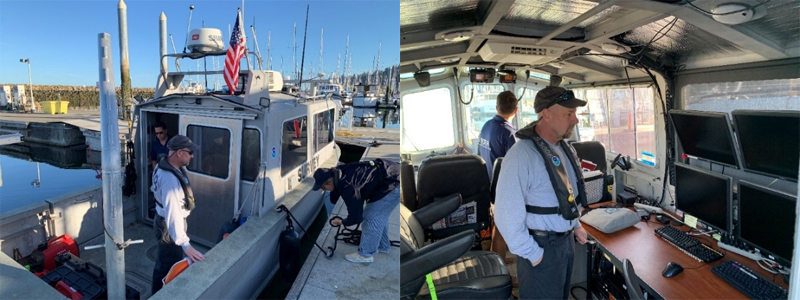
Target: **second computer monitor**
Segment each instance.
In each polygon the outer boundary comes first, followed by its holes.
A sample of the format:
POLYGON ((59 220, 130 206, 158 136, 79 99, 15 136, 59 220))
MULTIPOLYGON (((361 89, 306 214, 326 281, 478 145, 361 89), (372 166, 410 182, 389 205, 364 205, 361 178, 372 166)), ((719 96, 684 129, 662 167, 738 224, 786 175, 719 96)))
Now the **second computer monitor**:
POLYGON ((794 244, 794 231, 796 215, 795 210, 796 197, 744 181, 739 181, 738 197, 739 201, 739 209, 738 228, 739 236, 744 240, 753 244, 757 247, 763 249, 762 254, 773 255, 773 259, 784 265, 790 265, 794 244))
POLYGON ((731 177, 690 166, 684 164, 676 163, 676 181, 675 186, 676 208, 687 214, 698 218, 700 223, 707 225, 724 232, 730 233, 732 226, 732 184, 731 177))

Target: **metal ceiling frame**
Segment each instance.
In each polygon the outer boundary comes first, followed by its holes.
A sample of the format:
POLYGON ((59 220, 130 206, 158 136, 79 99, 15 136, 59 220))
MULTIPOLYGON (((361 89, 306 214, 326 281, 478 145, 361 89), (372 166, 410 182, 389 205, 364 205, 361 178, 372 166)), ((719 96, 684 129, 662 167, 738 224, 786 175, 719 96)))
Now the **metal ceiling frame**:
MULTIPOLYGON (((417 71, 428 66, 457 66, 462 67, 474 64, 468 61, 475 56, 482 45, 488 41, 562 47, 568 52, 581 47, 588 48, 596 52, 604 53, 600 46, 605 42, 610 42, 609 38, 671 16, 674 16, 700 29, 719 37, 752 53, 733 57, 718 58, 706 55, 698 55, 685 62, 687 69, 707 67, 723 64, 738 63, 786 58, 800 55, 800 40, 783 46, 742 26, 733 27, 718 22, 710 16, 687 5, 673 4, 655 1, 625 0, 588 0, 599 4, 579 16, 560 26, 536 25, 524 22, 502 19, 516 2, 507 0, 481 0, 476 9, 477 26, 459 27, 401 34, 401 66, 415 65, 417 71), (623 15, 615 14, 598 23, 590 25, 582 30, 574 26, 615 5, 629 11, 623 15), (451 42, 443 40, 443 34, 458 30, 471 30, 476 34, 471 40, 462 42, 451 42), (584 41, 569 42, 552 39, 562 36, 580 36, 584 36, 584 41), (439 59, 453 56, 461 57, 458 62, 448 63, 438 63, 439 59), (493 33, 493 31, 507 32, 509 36, 493 33), (543 36, 538 39, 523 36, 543 36)), ((576 80, 612 77, 619 79, 625 76, 624 72, 584 58, 579 57, 563 61, 565 67, 561 69, 548 66, 534 66, 528 69, 542 71, 563 76, 568 74, 576 80), (573 73, 579 70, 591 71, 588 75, 573 73)), ((698 5, 711 0, 694 0, 698 5)))

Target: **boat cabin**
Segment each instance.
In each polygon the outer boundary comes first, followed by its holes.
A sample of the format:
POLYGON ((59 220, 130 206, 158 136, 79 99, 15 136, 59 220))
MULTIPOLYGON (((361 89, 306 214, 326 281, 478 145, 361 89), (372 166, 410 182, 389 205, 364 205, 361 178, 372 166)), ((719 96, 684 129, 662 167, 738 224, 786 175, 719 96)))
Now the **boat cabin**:
MULTIPOLYGON (((169 73, 159 77, 159 85, 154 99, 136 106, 140 131, 135 141, 137 153, 149 153, 151 145, 155 140, 152 126, 158 122, 166 123, 168 135, 186 135, 201 148, 186 168, 194 193, 198 205, 188 220, 191 239, 212 246, 217 242, 219 227, 201 224, 221 224, 236 217, 258 216, 271 209, 287 194, 323 162, 334 155, 333 140, 335 119, 338 115, 336 103, 323 97, 308 98, 282 92, 282 78, 277 71, 244 70, 239 72, 239 84, 233 95, 222 91, 187 93, 179 85, 185 73, 169 73)), ((139 173, 139 196, 144 220, 152 220, 155 212, 155 203, 152 193, 148 192, 152 173, 149 155, 139 155, 136 162, 139 173)))
MULTIPOLYGON (((400 78, 401 116, 401 157, 414 166, 416 188, 422 188, 426 163, 456 153, 478 154, 481 127, 496 114, 496 96, 503 91, 512 91, 518 100, 518 112, 511 122, 518 130, 538 119, 533 106, 536 92, 550 85, 564 87, 589 104, 576 110, 577 123, 569 140, 578 150, 578 156, 603 166, 603 173, 614 178, 607 195, 619 205, 627 200, 657 207, 682 222, 694 218, 697 234, 708 234, 708 241, 700 241, 719 252, 715 238, 749 249, 758 249, 764 258, 785 267, 776 274, 792 272, 791 284, 798 283, 798 243, 795 213, 764 227, 751 218, 772 219, 773 214, 754 208, 753 203, 768 204, 789 211, 796 210, 800 123, 800 5, 797 1, 780 0, 728 3, 724 1, 583 1, 539 1, 535 0, 430 2, 401 0, 400 36, 401 46, 400 78), (582 153, 581 145, 593 147, 590 153, 582 153)), ((680 261, 684 267, 697 267, 676 247, 654 237, 655 224, 641 222, 617 235, 596 235, 598 249, 609 255, 620 274, 623 258, 630 258, 648 293, 659 298, 728 298, 745 295, 708 270, 716 263, 678 275, 691 278, 698 290, 679 287, 660 275, 667 261, 680 261), (628 246, 637 251, 617 252, 613 236, 630 237, 651 225, 646 242, 628 246)), ((585 282, 588 277, 585 251, 578 248, 573 283, 585 282)), ((724 249, 724 260, 748 260, 724 249)), ((453 166, 446 174, 463 174, 468 170, 453 166)), ((752 259, 746 266, 762 271, 752 259)))

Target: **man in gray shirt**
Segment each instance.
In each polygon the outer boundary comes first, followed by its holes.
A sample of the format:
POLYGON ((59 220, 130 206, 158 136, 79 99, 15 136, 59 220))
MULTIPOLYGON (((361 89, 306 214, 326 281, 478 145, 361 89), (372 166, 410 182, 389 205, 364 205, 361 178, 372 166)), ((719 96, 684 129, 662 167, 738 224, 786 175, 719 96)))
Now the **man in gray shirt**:
POLYGON ((515 133, 519 140, 506 154, 498 180, 494 212, 496 225, 505 239, 510 251, 518 256, 517 265, 520 293, 520 299, 568 299, 569 288, 574 252, 574 239, 583 244, 587 239, 587 234, 576 217, 561 213, 560 206, 569 204, 575 207, 572 212, 579 214, 581 202, 585 203, 585 197, 582 193, 582 174, 578 168, 579 163, 573 149, 562 140, 569 137, 578 121, 576 115, 576 107, 586 105, 586 101, 576 99, 571 91, 558 87, 549 86, 537 93, 534 104, 538 120, 515 133))

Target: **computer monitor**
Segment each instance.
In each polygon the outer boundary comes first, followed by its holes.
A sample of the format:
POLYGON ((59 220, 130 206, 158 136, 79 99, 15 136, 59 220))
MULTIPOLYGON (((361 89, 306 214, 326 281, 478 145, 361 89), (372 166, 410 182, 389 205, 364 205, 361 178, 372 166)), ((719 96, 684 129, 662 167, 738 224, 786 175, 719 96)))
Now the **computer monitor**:
POLYGON ((796 215, 795 210, 796 197, 794 196, 744 181, 739 181, 738 197, 739 201, 738 218, 738 236, 749 243, 762 250, 762 255, 769 256, 778 263, 787 266, 791 264, 793 249, 794 232, 796 215))
POLYGON ((766 111, 736 110, 731 113, 735 124, 738 137, 739 147, 742 153, 742 165, 745 170, 791 180, 796 182, 798 178, 798 166, 800 159, 800 111, 766 111))
POLYGON ((676 208, 687 214, 699 218, 698 222, 724 232, 730 233, 732 226, 732 182, 731 177, 715 173, 684 164, 675 163, 676 171, 675 194, 676 208))
POLYGON ((738 161, 733 140, 731 127, 729 119, 725 113, 707 112, 684 110, 670 110, 669 114, 685 154, 702 159, 708 160, 733 167, 738 168, 738 161))

